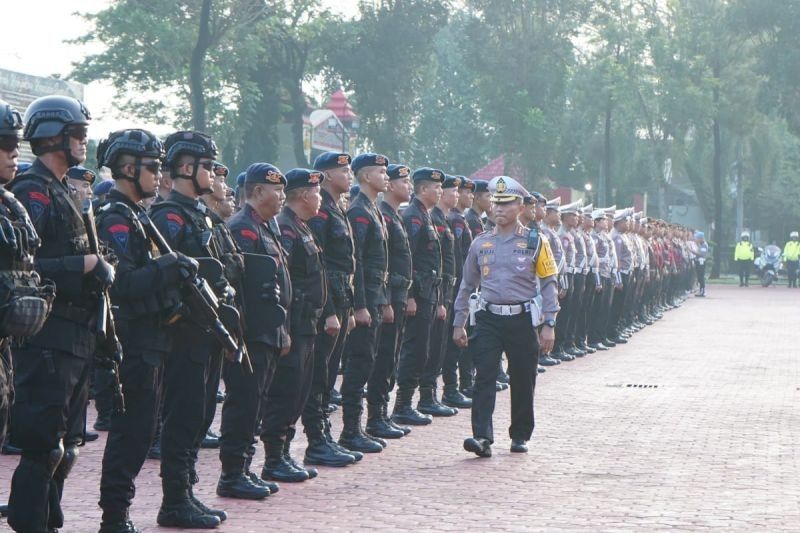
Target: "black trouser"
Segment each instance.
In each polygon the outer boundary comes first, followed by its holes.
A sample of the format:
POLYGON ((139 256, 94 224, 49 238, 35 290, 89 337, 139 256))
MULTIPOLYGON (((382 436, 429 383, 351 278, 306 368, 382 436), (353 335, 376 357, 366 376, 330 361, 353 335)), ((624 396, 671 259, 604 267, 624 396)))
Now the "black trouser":
POLYGON ((565 274, 568 288, 564 297, 559 299, 560 309, 555 330, 555 349, 564 349, 567 338, 568 329, 572 314, 573 276, 572 274, 565 274))
POLYGON ((114 394, 115 378, 112 370, 103 366, 93 365, 92 372, 93 385, 95 406, 98 413, 98 417, 105 416, 110 416, 113 410, 113 400, 114 394))
POLYGON ((601 342, 607 338, 607 327, 609 315, 614 289, 611 278, 607 278, 601 277, 601 292, 595 293, 588 319, 588 343, 593 344, 601 342))
POLYGON ((70 467, 63 459, 66 450, 75 451, 82 440, 85 427, 85 409, 88 398, 88 382, 90 359, 65 351, 43 348, 27 344, 15 350, 15 401, 12 407, 11 436, 12 444, 22 449, 22 456, 12 478, 9 500, 9 525, 17 531, 40 532, 63 526, 63 516, 60 505, 64 482, 70 467))
POLYGON ((577 273, 572 277, 573 291, 570 305, 571 311, 565 341, 568 345, 572 345, 577 341, 578 325, 584 312, 586 281, 586 275, 577 273))
POLYGON ((340 323, 340 328, 337 335, 331 336, 324 331, 324 317, 320 321, 314 345, 314 361, 313 374, 310 393, 302 414, 302 421, 305 433, 311 438, 320 436, 324 428, 324 420, 328 419, 326 410, 330 400, 330 392, 335 384, 342 353, 348 337, 347 324, 352 312, 350 308, 336 309, 336 316, 340 323))
POLYGON ((736 265, 737 263, 740 285, 749 285, 750 268, 752 261, 748 260, 736 260, 736 265))
MULTIPOLYGON (((459 382, 458 377, 458 372, 460 363, 464 358, 463 352, 466 350, 456 346, 452 338, 455 312, 451 309, 445 330, 445 356, 442 368, 442 376, 445 388, 449 388, 458 389, 459 382)), ((470 372, 469 386, 471 386, 472 381, 470 372)), ((465 385, 463 378, 461 385, 465 385)))
POLYGON ((383 305, 376 305, 368 309, 371 316, 371 322, 369 326, 357 326, 352 330, 348 339, 348 358, 345 363, 343 379, 341 389, 343 411, 360 413, 363 408, 362 396, 364 387, 367 383, 374 368, 378 347, 378 341, 381 329, 383 305))
POLYGON ((699 286, 699 290, 702 295, 705 291, 705 264, 696 263, 696 271, 697 281, 699 286))
POLYGON ((529 440, 534 428, 534 394, 537 372, 538 336, 531 322, 530 312, 514 316, 498 316, 485 311, 479 311, 476 315, 476 332, 471 341, 474 345, 476 376, 471 417, 474 438, 485 438, 493 443, 494 439, 492 416, 495 408, 497 367, 502 353, 506 354, 510 379, 511 407, 511 424, 508 432, 512 439, 529 440))
POLYGON ((249 372, 244 365, 226 361, 223 365, 223 377, 226 387, 226 396, 222 409, 220 449, 221 462, 243 460, 248 458, 258 420, 261 399, 269 388, 273 378, 279 355, 278 348, 259 342, 248 342, 247 347, 253 371, 249 372))
MULTIPOLYGON (((164 482, 169 482, 170 486, 188 490, 195 475, 195 463, 198 448, 206 432, 206 422, 208 407, 207 397, 209 390, 208 383, 212 374, 211 364, 219 360, 212 356, 212 351, 218 351, 217 342, 199 328, 189 323, 184 323, 176 326, 173 349, 164 362, 163 422, 161 438, 161 476, 164 482)), ((215 399, 216 389, 213 393, 215 399)))
POLYGON ((597 282, 596 275, 590 271, 585 277, 585 286, 583 294, 582 305, 578 318, 576 322, 575 341, 580 344, 586 343, 589 333, 590 314, 593 306, 596 292, 597 282))
MULTIPOLYGON (((446 314, 443 320, 435 319, 431 331, 429 351, 429 356, 422 374, 420 382, 420 388, 436 388, 438 377, 442 372, 446 354, 448 338, 452 338, 452 307, 449 303, 446 307, 446 314)), ((452 291, 453 287, 447 287, 442 290, 452 291)), ((451 373, 455 374, 455 368, 451 373)))
POLYGON ((786 267, 789 287, 797 287, 798 273, 798 267, 800 266, 800 262, 796 260, 786 260, 786 267))
POLYGON ((263 406, 262 421, 262 438, 264 442, 290 441, 295 432, 295 426, 302 413, 310 393, 313 376, 315 334, 306 334, 293 329, 290 334, 292 343, 289 354, 279 358, 272 383, 267 391, 267 399, 263 406))
POLYGON ((614 289, 614 294, 611 306, 611 312, 607 329, 607 336, 614 337, 619 334, 619 330, 623 319, 623 313, 625 309, 625 305, 628 299, 628 293, 630 290, 630 279, 629 274, 621 273, 620 276, 621 278, 622 288, 619 290, 614 289))
POLYGON ((394 315, 394 323, 382 323, 378 341, 377 355, 371 376, 368 381, 368 394, 367 399, 369 404, 378 404, 389 400, 389 393, 394 388, 401 342, 406 323, 406 302, 392 303, 394 315))
POLYGON ((412 391, 418 387, 429 356, 430 341, 436 306, 436 301, 427 300, 416 298, 417 310, 414 316, 408 317, 405 331, 401 346, 397 376, 398 389, 412 391))
POLYGON ((460 387, 461 390, 472 389, 474 382, 474 358, 471 347, 472 339, 474 332, 474 326, 471 326, 468 321, 466 328, 470 344, 465 348, 461 350, 458 362, 458 368, 460 387))
POLYGON ((157 423, 163 368, 161 364, 154 365, 144 359, 142 353, 126 352, 120 368, 120 380, 125 394, 126 408, 124 413, 111 412, 111 425, 104 452, 100 485, 100 505, 109 521, 123 520, 135 494, 135 481, 145 460, 152 441, 157 423))
POLYGON ((5 441, 10 420, 10 412, 13 401, 13 379, 14 375, 10 345, 10 339, 0 339, 0 373, 0 447, 1 449, 5 441))

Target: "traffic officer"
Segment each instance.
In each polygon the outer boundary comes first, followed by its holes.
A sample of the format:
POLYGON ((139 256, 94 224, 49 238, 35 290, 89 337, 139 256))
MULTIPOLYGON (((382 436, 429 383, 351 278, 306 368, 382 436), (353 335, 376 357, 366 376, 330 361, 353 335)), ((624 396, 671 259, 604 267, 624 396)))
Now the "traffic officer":
MULTIPOLYGON (((559 236, 558 232, 561 225, 559 210, 561 206, 561 197, 556 197, 546 202, 544 223, 541 228, 542 235, 547 239, 554 257, 558 271, 558 281, 559 289, 558 294, 560 303, 567 302, 570 287, 568 277, 568 267, 562 242, 559 236)), ((549 356, 553 359, 566 362, 574 360, 574 356, 565 352, 557 342, 549 356)), ((562 320, 559 325, 563 327, 564 321, 562 316, 562 320)))
POLYGON ((750 233, 746 231, 741 233, 740 240, 736 245, 734 255, 734 259, 737 266, 739 277, 739 286, 744 287, 749 286, 750 269, 755 257, 755 252, 752 244, 750 241, 750 233))
POLYGON ((575 330, 575 341, 576 347, 589 353, 595 353, 596 349, 589 346, 587 341, 590 312, 594 302, 595 295, 602 291, 598 266, 599 266, 596 247, 591 235, 594 224, 592 216, 594 207, 591 203, 581 208, 581 217, 577 234, 582 241, 584 251, 583 274, 585 281, 585 289, 583 293, 582 304, 575 330))
POLYGON ((607 310, 610 306, 613 289, 610 247, 606 238, 607 223, 604 209, 593 209, 591 213, 592 225, 591 233, 592 247, 596 253, 595 268, 597 276, 596 281, 597 285, 587 319, 587 346, 598 351, 606 351, 609 347, 604 342, 606 335, 607 310))
POLYGON ((697 247, 696 255, 694 259, 697 279, 699 286, 697 296, 701 297, 705 297, 705 263, 708 257, 709 251, 709 247, 707 242, 704 237, 704 232, 696 231, 694 236, 697 247))
POLYGON ((96 333, 92 325, 97 312, 99 293, 110 286, 114 278, 114 269, 102 256, 90 253, 86 230, 77 197, 64 178, 68 169, 83 162, 86 156, 87 132, 90 116, 82 102, 70 97, 46 96, 33 101, 25 112, 23 135, 37 157, 30 169, 13 181, 11 190, 28 211, 41 241, 41 246, 36 253, 36 269, 42 277, 53 280, 59 288, 50 315, 39 332, 23 341, 15 351, 15 403, 12 410, 11 425, 12 443, 22 449, 22 458, 13 475, 9 503, 9 526, 18 531, 45 531, 63 526, 60 503, 64 482, 74 464, 84 432, 90 362, 96 348, 96 333))
POLYGON ((247 371, 243 365, 226 365, 224 372, 226 394, 222 409, 220 452, 222 472, 216 491, 219 496, 246 499, 262 499, 277 491, 279 486, 264 481, 249 471, 252 437, 256 429, 261 399, 271 384, 279 357, 289 354, 290 342, 286 312, 290 307, 292 295, 285 254, 275 233, 269 223, 279 212, 285 198, 284 190, 286 179, 279 169, 268 163, 252 163, 247 169, 243 185, 244 201, 242 208, 227 221, 230 233, 238 248, 244 255, 245 267, 244 294, 238 294, 244 310, 247 326, 244 333, 252 371, 247 371), (268 268, 270 261, 258 260, 269 258, 277 268, 274 276, 268 268), (268 321, 266 317, 277 312, 282 313, 278 320, 268 321))
POLYGON ((291 347, 287 355, 280 358, 272 384, 269 388, 262 418, 262 440, 265 444, 266 458, 261 478, 290 482, 300 482, 318 476, 316 468, 304 468, 291 457, 290 444, 296 432, 296 424, 302 413, 311 389, 313 374, 315 337, 328 295, 327 275, 322 257, 322 251, 307 223, 321 208, 320 184, 325 176, 317 170, 296 168, 286 174, 286 202, 277 218, 281 234, 281 243, 287 254, 287 261, 292 287, 290 326, 291 347))
POLYGON ((430 212, 431 220, 437 232, 441 246, 442 266, 442 280, 439 293, 439 306, 444 308, 443 313, 444 318, 435 320, 432 328, 428 360, 420 380, 420 399, 417 409, 422 413, 434 416, 453 416, 458 413, 457 408, 445 406, 439 401, 436 390, 438 377, 442 370, 448 338, 450 338, 450 313, 454 296, 455 282, 460 273, 462 261, 461 257, 460 242, 456 242, 454 234, 447 221, 447 214, 458 204, 458 191, 461 184, 460 177, 446 175, 442 185, 442 193, 437 203, 430 212))
POLYGON ((412 281, 412 264, 411 253, 407 234, 398 210, 400 205, 411 200, 411 169, 404 165, 391 164, 387 167, 388 185, 379 208, 382 214, 387 232, 388 266, 388 280, 387 297, 392 310, 384 309, 376 359, 372 374, 369 379, 367 399, 368 405, 380 405, 381 416, 368 419, 366 430, 368 434, 383 438, 400 437, 398 429, 405 435, 411 431, 410 427, 397 425, 387 414, 389 394, 394 387, 401 343, 405 329, 407 317, 406 309, 408 296, 412 281))
POLYGON ((484 231, 483 215, 491 209, 491 195, 488 190, 488 182, 485 180, 474 180, 475 187, 473 193, 472 205, 465 209, 465 217, 473 239, 478 235, 484 231))
MULTIPOLYGON (((386 191, 388 180, 386 172, 389 161, 383 154, 365 153, 355 158, 352 167, 360 188, 358 195, 350 200, 347 216, 354 233, 354 254, 356 267, 353 285, 353 301, 355 325, 347 344, 348 357, 345 364, 341 391, 342 397, 343 429, 338 443, 350 450, 366 453, 382 452, 387 443, 380 437, 367 434, 363 430, 361 420, 363 409, 363 390, 373 370, 377 354, 378 340, 385 310, 389 309, 386 289, 388 278, 388 256, 386 227, 376 202, 378 194, 386 191)), ((382 419, 381 403, 368 404, 368 419, 382 419)), ((391 436, 402 437, 402 431, 393 430, 391 436)))
MULTIPOLYGON (((167 527, 214 527, 228 517, 224 511, 209 508, 194 496, 192 487, 198 480, 196 469, 197 454, 205 434, 208 409, 209 382, 213 380, 215 364, 222 349, 218 341, 204 328, 190 320, 183 320, 174 325, 173 348, 164 365, 163 423, 161 437, 161 470, 163 497, 157 520, 158 524, 167 527)), ((182 131, 169 135, 164 144, 166 166, 170 168, 173 186, 167 198, 151 207, 150 217, 171 248, 193 258, 212 258, 220 262, 219 244, 215 239, 207 207, 201 202, 201 195, 211 192, 213 164, 217 154, 217 146, 210 137, 200 132, 182 131)), ((227 289, 227 280, 223 277, 206 280, 220 293, 227 289)), ((216 388, 212 386, 210 393, 216 396, 216 388)))
POLYGON ((786 267, 788 279, 788 288, 798 288, 798 270, 800 267, 800 235, 797 230, 790 233, 790 240, 784 245, 783 256, 786 263, 786 267))
POLYGON ((430 210, 435 206, 442 194, 443 171, 425 166, 414 171, 412 178, 414 186, 414 196, 407 208, 403 211, 402 218, 408 234, 413 266, 412 284, 407 303, 408 320, 402 342, 398 370, 398 389, 392 418, 399 424, 426 425, 432 423, 432 417, 419 412, 411 403, 429 356, 431 330, 434 319, 444 319, 444 308, 438 305, 439 289, 441 283, 442 261, 441 247, 438 235, 430 216, 430 210))
POLYGON ((309 442, 305 456, 305 464, 341 467, 354 463, 356 457, 340 446, 331 436, 328 407, 339 369, 348 333, 348 325, 353 313, 353 294, 352 283, 355 270, 354 247, 350 222, 341 206, 341 197, 349 191, 352 179, 351 158, 347 153, 325 152, 315 159, 314 169, 323 173, 324 179, 321 184, 322 203, 319 211, 307 222, 322 250, 322 257, 328 277, 329 291, 318 333, 314 345, 314 374, 311 391, 302 416, 303 426, 309 442))
POLYGON ((527 443, 534 429, 534 392, 537 372, 536 359, 531 357, 531 349, 549 352, 554 341, 555 320, 559 309, 557 294, 557 269, 547 240, 540 238, 538 230, 525 228, 518 220, 527 191, 511 177, 500 176, 490 182, 496 227, 477 238, 472 244, 464 267, 463 278, 456 300, 453 340, 462 347, 468 344, 466 327, 471 293, 480 285, 481 293, 475 314, 476 330, 471 340, 474 345, 476 376, 472 410, 472 437, 464 440, 464 449, 482 457, 491 457, 494 439, 492 417, 495 405, 496 388, 495 381, 498 363, 504 351, 508 359, 511 388, 511 425, 509 430, 512 452, 527 452, 527 443), (539 312, 544 320, 541 333, 537 334, 536 323, 539 312), (534 299, 539 293, 543 297, 540 310, 534 299))
POLYGON ((119 378, 126 396, 126 411, 111 414, 110 429, 104 452, 100 485, 100 506, 103 510, 101 532, 133 532, 137 530, 127 514, 135 493, 134 481, 143 464, 155 431, 164 361, 172 349, 172 333, 162 321, 170 305, 180 301, 174 286, 197 273, 197 262, 179 252, 157 256, 153 255, 154 244, 144 231, 140 218, 149 218, 139 203, 145 198, 155 196, 161 167, 162 145, 156 136, 146 130, 131 129, 114 132, 99 144, 97 158, 98 166, 110 168, 116 186, 108 194, 107 202, 99 208, 96 220, 98 238, 110 248, 118 259, 117 274, 110 291, 118 336, 124 347, 125 355, 120 367, 119 378))
MULTIPOLYGON (((459 390, 459 376, 462 388, 472 388, 472 362, 468 357, 469 351, 455 345, 451 334, 454 318, 454 314, 451 309, 445 334, 446 350, 442 371, 444 390, 442 397, 442 403, 447 406, 455 408, 470 408, 473 402, 459 390)), ((464 213, 472 204, 474 197, 475 183, 463 176, 457 176, 461 181, 458 188, 458 199, 456 205, 448 214, 447 221, 454 236, 458 253, 455 260, 456 276, 453 298, 460 285, 462 277, 463 265, 472 241, 472 236, 464 213)))
POLYGON ((566 286, 567 286, 566 296, 561 300, 561 320, 556 330, 555 352, 563 352, 574 357, 584 357, 586 353, 576 349, 572 346, 571 331, 577 312, 578 297, 583 289, 583 283, 578 274, 578 251, 574 231, 578 223, 578 214, 583 202, 579 200, 559 207, 560 219, 559 235, 564 252, 566 286))

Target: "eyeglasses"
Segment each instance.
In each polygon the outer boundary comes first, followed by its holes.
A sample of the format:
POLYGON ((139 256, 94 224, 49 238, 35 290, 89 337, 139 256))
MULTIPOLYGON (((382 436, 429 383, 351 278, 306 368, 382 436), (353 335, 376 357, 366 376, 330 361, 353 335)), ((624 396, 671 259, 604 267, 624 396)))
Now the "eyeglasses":
POLYGON ((18 138, 14 136, 0 136, 0 150, 7 152, 12 152, 19 148, 20 144, 18 138))
POLYGON ((151 161, 149 162, 142 162, 141 167, 147 170, 153 174, 158 174, 161 170, 161 161, 151 161))
POLYGON ((79 141, 87 140, 88 134, 88 127, 83 125, 75 125, 70 127, 66 130, 66 134, 70 137, 79 141))
POLYGON ((206 170, 211 171, 213 171, 212 170, 214 166, 214 162, 212 161, 201 161, 197 163, 197 164, 206 170))

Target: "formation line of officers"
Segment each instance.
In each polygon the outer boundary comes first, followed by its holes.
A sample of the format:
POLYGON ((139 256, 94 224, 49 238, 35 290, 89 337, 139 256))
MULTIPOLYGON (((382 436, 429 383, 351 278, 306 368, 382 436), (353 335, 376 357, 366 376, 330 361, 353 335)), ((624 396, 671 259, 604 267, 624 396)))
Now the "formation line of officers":
POLYGON ((2 291, 0 388, 3 437, 8 424, 11 444, 22 451, 9 488, 8 524, 19 533, 53 532, 64 525, 61 496, 84 439, 90 373, 100 367, 110 376, 109 427, 100 482, 101 533, 138 532, 129 515, 138 475, 160 426, 162 501, 156 520, 160 526, 213 529, 228 518, 225 511, 209 507, 196 497, 198 451, 214 419, 220 380, 224 381, 217 495, 259 501, 279 490, 278 482, 299 483, 319 475, 315 466, 348 467, 418 427, 471 408, 472 434, 462 446, 480 457, 491 456, 494 439, 492 419, 497 392, 511 386, 511 451, 525 453, 534 428, 534 387, 543 369, 620 343, 682 301, 693 286, 698 249, 688 229, 648 219, 630 209, 602 208, 549 200, 505 176, 478 182, 427 167, 412 170, 379 154, 322 153, 310 169, 283 171, 265 162, 252 163, 238 178, 235 199, 228 195, 214 140, 200 131, 178 131, 162 141, 143 128, 112 132, 97 148, 98 167, 109 169, 114 184, 100 202, 83 201, 67 177, 85 160, 90 113, 80 101, 60 95, 35 99, 23 116, 0 101, 0 247, 2 291), (20 140, 28 141, 36 159, 24 172, 17 174, 20 140), (291 452, 300 420, 308 443, 302 463, 291 452), (333 437, 330 417, 340 403, 344 429, 333 437), (263 443, 263 469, 251 472, 257 439, 263 443))

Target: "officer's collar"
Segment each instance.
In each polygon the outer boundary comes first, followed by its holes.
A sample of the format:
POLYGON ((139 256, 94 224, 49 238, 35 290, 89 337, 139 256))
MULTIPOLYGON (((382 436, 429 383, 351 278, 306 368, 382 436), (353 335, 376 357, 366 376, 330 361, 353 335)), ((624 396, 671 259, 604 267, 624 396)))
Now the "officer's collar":
POLYGON ((321 195, 325 204, 334 206, 339 207, 339 203, 337 201, 330 192, 323 188, 321 188, 321 195))
POLYGON ((66 176, 59 178, 37 157, 32 164, 30 168, 26 171, 39 176, 48 178, 64 183, 66 182, 66 176))
POLYGON ((118 202, 123 203, 132 208, 138 211, 143 210, 142 206, 134 202, 127 196, 119 190, 113 187, 108 193, 107 200, 109 202, 118 202))
POLYGON ((172 189, 168 195, 167 200, 177 203, 197 208, 201 205, 205 208, 205 204, 203 204, 200 198, 194 199, 182 194, 174 189, 172 189))
POLYGON ((243 209, 245 214, 258 224, 261 224, 267 221, 248 203, 245 203, 243 209))

